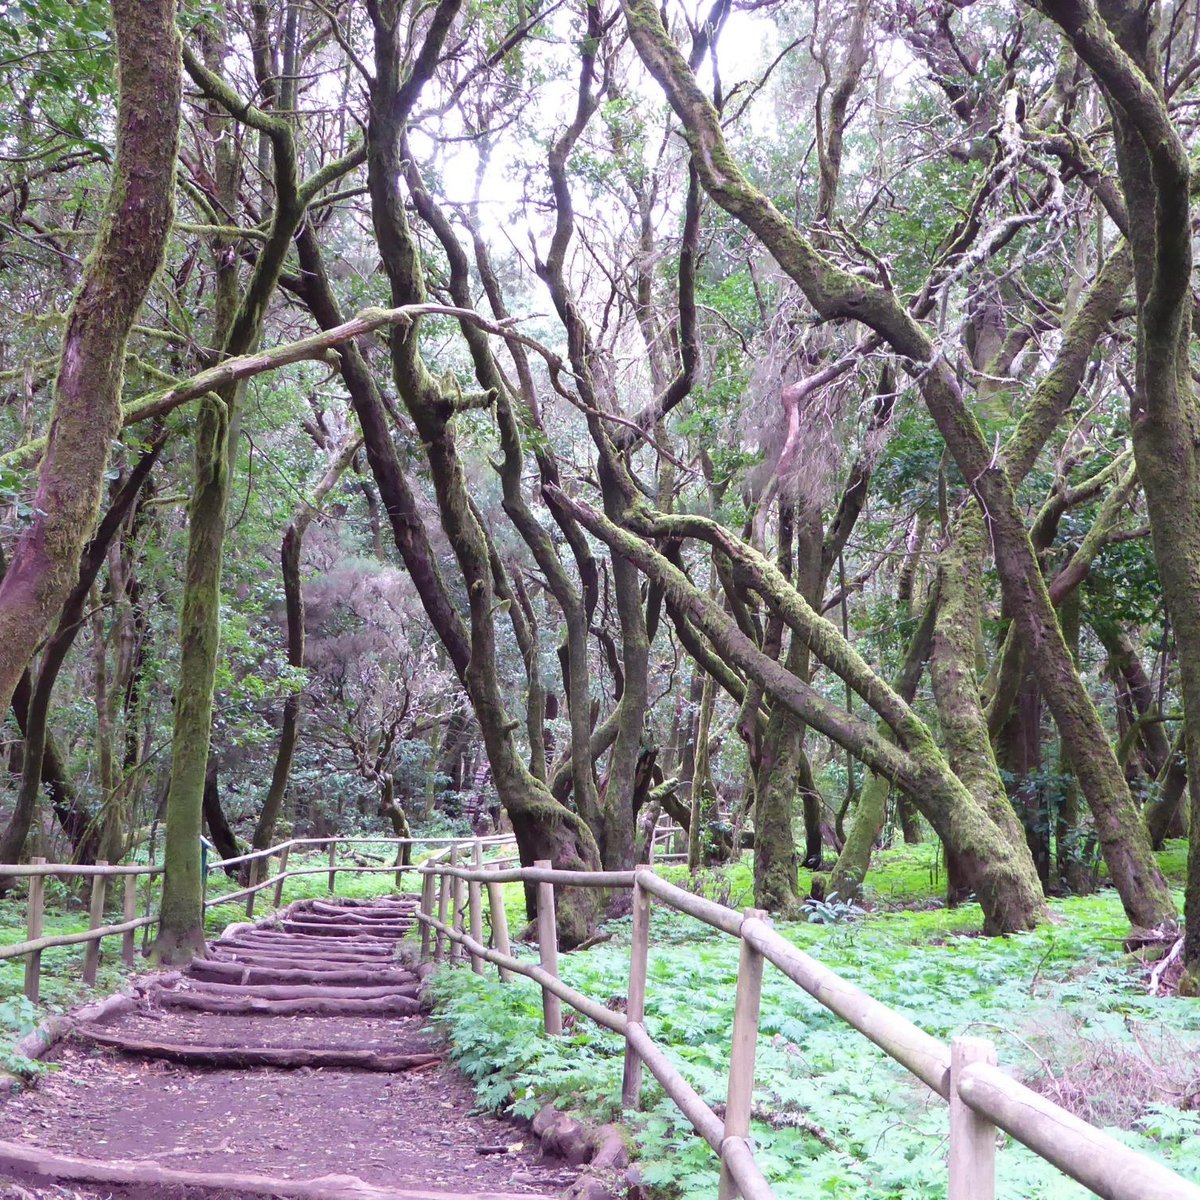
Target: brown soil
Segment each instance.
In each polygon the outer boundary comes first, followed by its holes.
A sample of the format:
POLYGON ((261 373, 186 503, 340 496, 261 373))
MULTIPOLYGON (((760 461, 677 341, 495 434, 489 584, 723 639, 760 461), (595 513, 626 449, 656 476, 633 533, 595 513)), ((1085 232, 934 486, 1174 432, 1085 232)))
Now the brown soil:
MULTIPOLYGON (((382 1187, 439 1190, 455 1197, 490 1191, 547 1195, 565 1190, 578 1173, 557 1160, 543 1160, 536 1137, 508 1122, 475 1114, 472 1086, 447 1063, 395 1073, 323 1068, 195 1069, 66 1041, 51 1056, 57 1067, 35 1087, 0 1104, 0 1140, 93 1160, 151 1160, 171 1169, 277 1176, 296 1181, 326 1175, 350 1175, 382 1187)), ((129 1039, 189 1045, 311 1048, 364 1047, 389 1052, 427 1054, 442 1049, 425 1017, 253 1016, 204 1013, 158 1007, 152 995, 140 1009, 102 1027, 129 1039)), ((45 1196, 54 1200, 194 1200, 233 1200, 236 1193, 161 1185, 24 1182, 0 1177, 0 1200, 45 1196)))

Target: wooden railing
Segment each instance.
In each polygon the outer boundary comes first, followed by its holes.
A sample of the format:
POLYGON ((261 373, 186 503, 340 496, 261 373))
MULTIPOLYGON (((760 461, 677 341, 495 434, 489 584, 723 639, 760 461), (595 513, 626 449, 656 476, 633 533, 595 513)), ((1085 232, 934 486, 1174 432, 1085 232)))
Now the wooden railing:
MULTIPOLYGON (((152 891, 146 888, 143 916, 138 916, 138 878, 150 880, 164 873, 162 865, 112 865, 100 860, 96 865, 48 864, 44 858, 33 858, 28 864, 0 864, 0 877, 29 879, 26 924, 26 941, 0 946, 0 961, 25 957, 24 993, 35 1004, 40 994, 41 961, 43 950, 86 943, 82 976, 87 985, 95 984, 103 938, 121 935, 123 961, 129 969, 136 965, 135 931, 157 924, 158 916, 152 912, 152 891), (68 934, 44 935, 45 881, 47 877, 88 877, 92 879, 88 930, 68 934), (124 879, 122 922, 114 924, 104 924, 110 878, 124 879)), ((251 885, 233 892, 204 899, 205 908, 246 899, 246 917, 253 917, 256 893, 273 885, 275 908, 281 906, 284 883, 289 879, 314 874, 329 874, 328 892, 334 893, 338 873, 398 873, 417 870, 416 866, 337 864, 337 846, 349 844, 367 844, 391 847, 448 846, 450 854, 463 847, 488 848, 513 844, 512 834, 486 838, 354 838, 292 839, 267 849, 206 864, 204 884, 207 892, 207 873, 229 866, 251 863, 251 885), (287 869, 288 856, 295 847, 328 847, 328 866, 287 869), (279 856, 279 871, 274 875, 260 879, 273 856, 279 856)))
POLYGON ((632 1111, 639 1107, 644 1066, 721 1159, 719 1199, 773 1200, 773 1193, 756 1162, 749 1137, 763 969, 767 961, 949 1102, 949 1200, 991 1200, 995 1195, 995 1158, 998 1127, 1105 1200, 1200 1200, 1200 1188, 1164 1166, 1127 1147, 1009 1077, 997 1066, 994 1046, 983 1038, 957 1037, 949 1047, 780 937, 761 910, 738 912, 696 896, 661 879, 645 866, 631 872, 554 871, 546 861, 531 868, 482 870, 477 861, 471 869, 437 861, 422 865, 422 957, 466 957, 478 973, 491 961, 504 979, 516 974, 535 980, 542 988, 544 1029, 548 1035, 562 1032, 561 1002, 625 1038, 622 1104, 632 1111), (691 1086, 645 1029, 644 1015, 652 899, 741 940, 725 1106, 723 1118, 691 1086), (633 922, 626 1012, 616 1012, 565 984, 558 976, 553 892, 556 887, 633 888, 633 922), (510 952, 499 884, 512 881, 538 885, 539 963, 519 959, 510 952), (484 944, 481 895, 487 887, 494 945, 484 944))

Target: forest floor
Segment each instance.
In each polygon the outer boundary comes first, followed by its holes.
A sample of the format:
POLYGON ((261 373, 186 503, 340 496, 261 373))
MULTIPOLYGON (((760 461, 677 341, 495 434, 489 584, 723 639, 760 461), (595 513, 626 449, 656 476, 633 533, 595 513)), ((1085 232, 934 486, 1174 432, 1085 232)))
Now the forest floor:
MULTIPOLYGON (((947 910, 938 847, 926 844, 879 852, 866 880, 865 913, 831 904, 813 907, 810 920, 776 922, 781 935, 945 1043, 962 1032, 994 1041, 1002 1067, 1050 1099, 1200 1183, 1200 1001, 1148 994, 1150 965, 1123 949, 1129 926, 1113 889, 1050 900, 1050 920, 1031 933, 1002 938, 980 937, 982 915, 976 903, 947 910)), ((752 1134, 756 1155, 778 1200, 944 1200, 946 1184, 947 1110, 945 1103, 775 970, 764 975, 752 1134)), ((623 1053, 620 1037, 568 1013, 566 1039, 542 1037, 539 988, 522 978, 506 984, 459 969, 434 976, 435 1013, 449 1033, 453 1058, 475 1082, 480 1105, 527 1115, 551 1100, 596 1122, 619 1114, 623 1053)), ((736 940, 655 904, 652 914, 646 1008, 646 1028, 710 1106, 724 1103, 739 949, 736 940)), ((659 1088, 646 1083, 643 1112, 623 1114, 639 1150, 636 1168, 655 1194, 673 1200, 706 1200, 717 1193, 717 1160, 659 1088)), ((626 994, 631 923, 625 918, 608 923, 609 940, 586 952, 560 955, 560 974, 570 986, 604 1003, 626 994)), ((1078 1200, 1090 1194, 1016 1142, 1006 1139, 998 1158, 1000 1200, 1078 1200)), ((749 857, 691 880, 681 868, 662 869, 672 881, 737 909, 754 903, 749 857)), ((1158 857, 1161 868, 1178 887, 1185 875, 1186 844, 1177 841, 1158 857)))
MULTIPOLYGON (((298 1180, 345 1175, 382 1189, 420 1189, 449 1196, 559 1194, 578 1174, 557 1160, 543 1160, 536 1139, 527 1139, 516 1125, 477 1112, 473 1089, 444 1058, 438 1034, 417 1010, 417 976, 397 961, 392 933, 400 929, 396 901, 381 905, 293 907, 289 919, 270 929, 239 926, 215 944, 196 975, 151 988, 139 1007, 57 1046, 40 1084, 0 1104, 0 1184, 0 1200, 32 1196, 180 1200, 194 1191, 184 1177, 163 1177, 161 1171, 298 1180), (288 1068, 254 1064, 255 1055, 303 1056, 315 1052, 355 1055, 372 1069, 320 1062, 288 1068), (109 1183, 61 1161, 71 1158, 129 1167, 109 1183), (237 1069, 197 1065, 189 1058, 235 1049, 249 1061, 237 1069), (342 920, 339 909, 371 932, 325 937, 342 920), (300 962, 307 963, 308 983, 298 983, 300 962), (26 1164, 16 1146, 35 1152, 26 1164), (124 1048, 93 1044, 96 1037, 124 1048)), ((233 1187, 204 1193, 206 1200, 254 1194, 233 1187)), ((410 926, 412 902, 405 905, 404 927, 410 926)))

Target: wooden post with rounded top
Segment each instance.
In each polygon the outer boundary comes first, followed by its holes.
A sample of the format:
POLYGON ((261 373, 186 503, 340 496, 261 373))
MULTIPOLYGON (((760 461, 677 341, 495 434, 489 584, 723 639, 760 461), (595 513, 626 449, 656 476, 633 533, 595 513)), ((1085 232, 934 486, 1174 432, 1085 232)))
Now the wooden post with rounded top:
POLYGON ((951 1043, 949 1150, 949 1200, 994 1200, 996 1192, 995 1180, 996 1126, 969 1107, 958 1094, 958 1079, 967 1066, 976 1063, 996 1064, 996 1049, 989 1040, 975 1037, 957 1037, 951 1043))
MULTIPOLYGON (((434 917, 434 899, 435 877, 432 871, 427 871, 422 874, 422 888, 420 910, 423 915, 430 918, 434 917)), ((431 927, 424 922, 420 922, 420 962, 429 962, 431 955, 431 927)))
MULTIPOLYGON (((511 956, 511 950, 503 892, 503 886, 498 882, 488 881, 487 888, 493 947, 502 954, 511 956)), ((511 979, 512 973, 507 967, 497 966, 501 981, 506 982, 511 979)))
POLYGON ((329 868, 328 881, 328 890, 331 895, 335 894, 336 880, 336 872, 335 867, 337 859, 337 850, 335 841, 331 841, 329 846, 328 855, 329 868))
POLYGON ((280 853, 278 872, 279 877, 275 886, 273 906, 276 910, 282 907, 283 892, 286 881, 283 877, 286 873, 290 847, 285 845, 280 853))
MULTIPOLYGON (((457 876, 451 876, 453 891, 454 910, 453 927, 456 933, 461 934, 469 928, 465 913, 467 894, 467 888, 466 881, 457 876)), ((466 957, 466 952, 461 942, 452 940, 450 948, 450 956, 453 961, 463 961, 466 957)))
MULTIPOLYGON (((42 937, 44 913, 44 892, 45 876, 34 875, 29 878, 29 886, 27 912, 27 940, 32 941, 42 937)), ((35 1004, 39 999, 41 951, 32 951, 26 957, 24 976, 24 990, 26 997, 35 1004)), ((30 860, 33 865, 43 865, 47 860, 43 857, 34 857, 30 860)))
MULTIPOLYGON (((97 875, 92 878, 92 890, 90 908, 89 929, 96 929, 104 925, 104 908, 106 896, 107 876, 97 875)), ((86 943, 83 971, 84 982, 90 985, 95 985, 100 955, 100 938, 86 943)), ((97 860, 96 865, 102 867, 109 864, 104 860, 97 860)))
MULTIPOLYGON (((538 883, 538 912, 537 917, 540 963, 543 969, 554 978, 558 978, 558 960, 554 886, 552 882, 538 883)), ((562 1031, 561 1003, 558 997, 543 987, 543 1018, 545 1032, 549 1035, 559 1035, 562 1031)), ((550 870, 552 866, 551 860, 536 860, 534 867, 550 870)))
MULTIPOLYGON (((749 1137, 763 970, 763 958, 760 952, 743 939, 741 945, 735 1005, 723 1139, 749 1137)), ((718 1193, 719 1200, 731 1200, 740 1194, 723 1154, 718 1193)), ((745 918, 767 919, 765 910, 749 908, 744 911, 745 918)))
MULTIPOLYGON (((470 936, 477 944, 482 944, 483 935, 482 910, 481 906, 482 884, 475 879, 468 882, 470 936)), ((482 871, 482 846, 480 840, 476 837, 473 848, 472 866, 475 871, 482 871)), ((473 950, 470 955, 472 971, 477 974, 483 974, 485 960, 473 950)))
MULTIPOLYGON (((449 877, 442 871, 438 871, 438 920, 445 927, 449 914, 449 877)), ((444 960, 446 948, 446 935, 439 928, 435 943, 434 961, 439 963, 444 960)), ((454 850, 452 846, 448 860, 451 866, 454 862, 454 850)))
MULTIPOLYGON (((248 886, 252 888, 256 886, 260 877, 260 860, 254 859, 249 863, 248 880, 248 886)), ((257 892, 252 890, 246 898, 246 919, 250 921, 253 917, 257 892)))
MULTIPOLYGON (((635 873, 632 901, 632 927, 630 969, 627 994, 626 1013, 629 1022, 642 1024, 644 1020, 644 1003, 647 977, 651 896, 641 885, 639 876, 644 868, 638 868, 635 873)), ((637 1110, 640 1106, 640 1095, 642 1076, 642 1061, 631 1044, 626 1041, 622 1093, 622 1107, 627 1110, 637 1110)))

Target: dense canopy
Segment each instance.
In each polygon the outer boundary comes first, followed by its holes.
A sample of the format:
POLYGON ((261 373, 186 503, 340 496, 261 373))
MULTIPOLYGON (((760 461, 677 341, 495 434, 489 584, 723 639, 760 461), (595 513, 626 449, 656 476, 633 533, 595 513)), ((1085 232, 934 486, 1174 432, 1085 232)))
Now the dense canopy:
MULTIPOLYGON (((753 849, 755 903, 778 914, 798 909, 798 864, 826 869, 813 886, 852 899, 881 843, 940 838, 951 903, 977 898, 986 933, 1031 929, 1045 918, 1045 896, 1112 883, 1140 936, 1174 939, 1181 915, 1151 853, 1198 812, 1200 759, 1200 418, 1194 388, 1191 174, 1200 65, 1197 6, 1127 0, 782 2, 221 0, 217 4, 20 0, 0 11, 0 273, 5 578, 0 588, 0 699, 9 707, 0 863, 43 850, 114 862, 166 837, 161 959, 184 960, 202 943, 198 838, 205 824, 222 853, 284 833, 512 825, 524 862, 623 870, 638 861, 661 814, 686 827, 693 868, 753 849)), ((595 893, 576 892, 558 906, 560 939, 581 942, 599 915, 595 893)), ((1200 974, 1200 840, 1191 854, 1185 962, 1200 974)))

